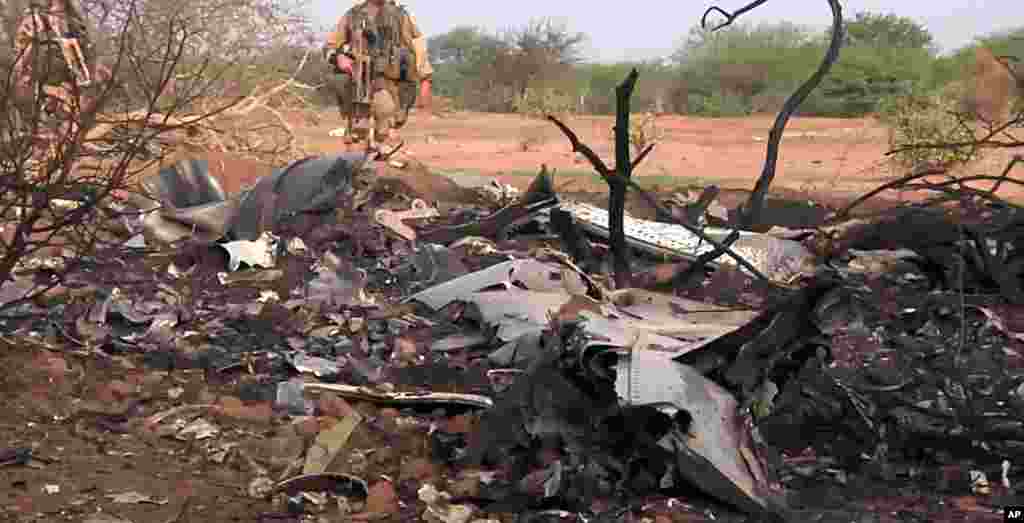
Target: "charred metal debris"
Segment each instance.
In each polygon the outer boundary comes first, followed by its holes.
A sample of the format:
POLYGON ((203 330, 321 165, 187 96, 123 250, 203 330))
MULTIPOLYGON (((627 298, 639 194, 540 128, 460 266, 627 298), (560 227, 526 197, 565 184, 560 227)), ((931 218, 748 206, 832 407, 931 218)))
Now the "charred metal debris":
MULTIPOLYGON (((144 181, 152 202, 124 220, 125 240, 113 260, 100 256, 66 281, 63 296, 46 308, 28 302, 13 308, 20 316, 3 319, 6 336, 70 345, 112 362, 138 356, 149 369, 202 371, 205 381, 232 387, 241 400, 269 403, 278 424, 334 417, 274 473, 231 438, 212 415, 227 406, 182 404, 146 416, 145 425, 162 437, 199 442, 206 460, 252 462, 247 496, 280 500, 283 512, 323 511, 328 497, 363 504, 372 489, 351 463, 361 451, 347 447, 360 431, 380 429, 378 416, 326 411, 339 401, 397 411, 428 440, 430 460, 448 470, 477 470, 477 488, 455 495, 434 479, 415 486, 418 511, 445 522, 474 514, 515 514, 522 520, 617 520, 649 510, 683 511, 724 520, 793 521, 824 512, 815 490, 827 484, 910 488, 954 465, 965 470, 960 482, 946 482, 947 491, 984 492, 992 504, 1015 493, 1016 467, 1024 452, 1020 309, 1009 291, 1019 278, 992 278, 993 259, 1014 260, 1015 235, 985 239, 955 232, 973 226, 936 208, 903 209, 899 217, 861 218, 815 228, 741 232, 731 248, 771 280, 764 283, 725 257, 681 282, 677 276, 712 247, 682 226, 625 216, 624 229, 633 255, 635 287, 615 290, 607 265, 608 215, 602 208, 558 196, 545 169, 522 195, 497 183, 460 187, 459 181, 355 155, 315 157, 285 166, 237 195, 225 195, 202 161, 182 161, 144 181), (451 433, 428 419, 471 417, 473 429, 451 433), (411 175, 433 177, 436 193, 417 192, 402 180, 411 175), (987 490, 977 485, 978 477, 993 478, 987 490)), ((663 202, 690 221, 712 239, 729 236, 730 210, 705 198, 677 194, 663 202)), ((21 269, 22 280, 3 286, 3 300, 15 299, 60 260, 39 260, 21 269)), ((102 412, 94 429, 120 432, 140 410, 102 412)), ((2 466, 23 466, 33 458, 28 449, 10 449, 2 466)), ((986 210, 1011 220, 1005 207, 986 210)), ((853 508, 855 498, 831 502, 853 508)))

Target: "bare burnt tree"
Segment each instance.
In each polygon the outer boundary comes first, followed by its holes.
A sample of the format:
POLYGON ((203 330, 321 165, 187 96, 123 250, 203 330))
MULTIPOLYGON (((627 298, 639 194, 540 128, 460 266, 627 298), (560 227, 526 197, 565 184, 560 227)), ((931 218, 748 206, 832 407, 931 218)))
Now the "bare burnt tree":
MULTIPOLYGON (((653 144, 642 150, 635 160, 630 161, 629 136, 630 101, 639 73, 634 69, 616 91, 616 105, 615 141, 616 163, 614 168, 610 168, 586 145, 581 142, 572 130, 553 116, 547 116, 567 136, 574 150, 586 157, 609 186, 609 229, 616 284, 620 288, 629 284, 631 276, 628 247, 624 231, 625 202, 628 189, 633 189, 664 218, 671 219, 671 213, 667 211, 646 191, 639 187, 632 178, 632 171, 653 149, 653 144)), ((758 222, 770 185, 774 178, 779 148, 784 129, 789 119, 807 97, 821 82, 837 59, 843 36, 842 13, 838 0, 827 0, 833 15, 832 38, 827 52, 817 71, 789 97, 777 117, 769 138, 764 168, 741 215, 740 227, 749 229, 758 222)), ((691 275, 724 254, 732 257, 740 266, 762 279, 768 279, 748 262, 733 252, 730 247, 739 237, 738 230, 734 230, 722 243, 715 242, 699 229, 689 224, 676 222, 716 248, 712 251, 699 257, 686 273, 691 275)), ((711 7, 704 14, 701 23, 706 29, 709 15, 716 12, 725 16, 725 20, 710 30, 718 30, 731 24, 741 15, 754 9, 768 0, 758 0, 730 14, 719 7, 711 7)))
MULTIPOLYGON (((616 89, 615 153, 616 165, 610 169, 599 156, 588 146, 580 141, 577 135, 556 117, 549 115, 548 119, 558 127, 569 140, 574 152, 582 154, 591 164, 595 170, 609 186, 609 220, 610 244, 613 255, 614 280, 617 288, 625 288, 631 284, 630 253, 624 231, 626 192, 631 188, 635 191, 662 216, 671 220, 672 214, 667 210, 648 192, 640 187, 632 178, 632 173, 654 148, 655 144, 650 144, 639 153, 635 159, 631 159, 630 142, 630 101, 639 73, 635 68, 616 89)), ((739 236, 735 230, 722 245, 711 238, 698 228, 686 223, 678 223, 716 248, 710 256, 700 258, 693 271, 723 254, 731 256, 739 265, 762 279, 768 279, 748 262, 728 248, 739 236)))
POLYGON ((131 191, 139 174, 152 170, 174 147, 218 133, 212 121, 254 98, 237 88, 247 69, 272 40, 290 35, 283 32, 273 12, 260 9, 257 1, 248 2, 248 14, 239 14, 239 5, 215 2, 152 0, 87 0, 82 9, 90 21, 93 59, 87 64, 92 82, 68 81, 56 86, 26 75, 19 63, 48 64, 38 44, 19 49, 11 63, 5 63, 0 94, 0 311, 35 297, 57 285, 110 242, 119 242, 117 219, 126 212, 117 200, 131 191), (49 262, 44 276, 30 274, 44 255, 49 262))

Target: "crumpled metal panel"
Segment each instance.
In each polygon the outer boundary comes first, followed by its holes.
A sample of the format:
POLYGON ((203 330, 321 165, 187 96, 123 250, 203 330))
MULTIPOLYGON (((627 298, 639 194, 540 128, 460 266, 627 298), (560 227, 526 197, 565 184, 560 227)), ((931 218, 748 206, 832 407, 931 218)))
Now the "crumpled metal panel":
POLYGON ((739 413, 737 401, 730 393, 689 366, 672 361, 670 353, 647 350, 639 345, 619 357, 616 375, 616 391, 622 399, 635 406, 647 405, 669 410, 678 409, 688 412, 692 418, 687 434, 676 434, 677 438, 689 452, 677 452, 678 470, 689 482, 713 496, 751 513, 776 512, 781 506, 781 499, 770 492, 767 471, 750 443, 752 439, 739 413))
MULTIPOLYGON (((532 259, 518 259, 497 264, 482 270, 447 281, 410 296, 406 301, 416 301, 438 310, 455 301, 466 301, 477 306, 485 324, 498 326, 497 338, 510 342, 522 335, 542 331, 549 323, 549 314, 556 312, 573 299, 572 288, 584 293, 586 287, 579 274, 560 264, 543 262, 532 259)), ((736 311, 635 290, 616 294, 622 305, 603 304, 601 314, 582 309, 576 314, 586 321, 586 330, 604 340, 594 345, 621 347, 631 346, 642 333, 651 336, 651 343, 678 355, 700 347, 713 339, 734 331, 754 317, 756 313, 749 311, 736 311)))
POLYGON ((366 160, 365 153, 345 153, 298 160, 259 180, 256 185, 242 196, 238 214, 229 231, 234 239, 254 241, 265 231, 288 216, 303 212, 329 209, 335 204, 338 194, 351 189, 354 170, 366 160))
POLYGON ((188 238, 204 242, 214 242, 223 237, 226 230, 226 225, 233 218, 237 208, 236 203, 232 201, 216 202, 185 209, 171 209, 163 208, 158 211, 147 214, 143 219, 143 233, 146 243, 169 244, 188 238))
POLYGON ((237 211, 236 201, 228 200, 218 181, 210 175, 207 161, 190 159, 177 162, 142 180, 140 185, 161 204, 158 209, 145 215, 142 220, 143 236, 147 242, 167 244, 189 237, 202 241, 212 242, 224 236, 237 211))
POLYGON ((622 318, 624 322, 638 329, 650 331, 663 335, 693 341, 701 341, 725 335, 753 321, 760 312, 756 310, 730 308, 670 295, 638 289, 623 289, 612 293, 612 302, 616 304, 616 309, 625 313, 622 318))
POLYGON ((226 200, 227 196, 217 179, 210 175, 208 163, 204 160, 189 159, 177 162, 170 166, 160 169, 157 174, 144 179, 140 182, 147 192, 165 205, 170 205, 177 209, 183 209, 226 200))
MULTIPOLYGON (((522 282, 528 290, 543 293, 561 293, 564 288, 562 268, 557 266, 532 259, 519 259, 499 263, 489 267, 434 286, 409 297, 406 301, 419 301, 435 309, 439 309, 456 300, 466 300, 483 289, 516 281, 522 282)), ((560 304, 568 300, 567 293, 560 304)))

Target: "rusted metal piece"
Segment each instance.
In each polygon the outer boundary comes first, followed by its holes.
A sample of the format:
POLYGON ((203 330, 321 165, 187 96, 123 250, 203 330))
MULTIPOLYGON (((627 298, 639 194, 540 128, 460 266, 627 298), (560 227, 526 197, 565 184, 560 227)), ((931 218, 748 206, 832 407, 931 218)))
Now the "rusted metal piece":
POLYGON ((417 237, 415 230, 403 223, 405 220, 430 218, 439 216, 437 209, 429 206, 426 202, 420 199, 413 200, 410 210, 401 211, 394 211, 383 209, 376 211, 374 215, 374 220, 378 223, 404 239, 410 241, 415 241, 417 237))

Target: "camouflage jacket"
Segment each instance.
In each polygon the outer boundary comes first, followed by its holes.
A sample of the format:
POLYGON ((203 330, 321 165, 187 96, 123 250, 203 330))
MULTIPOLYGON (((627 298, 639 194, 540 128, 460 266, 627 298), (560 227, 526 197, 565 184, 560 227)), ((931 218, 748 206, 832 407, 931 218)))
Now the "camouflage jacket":
POLYGON ((363 1, 352 8, 340 19, 334 31, 329 34, 324 50, 327 57, 342 52, 358 57, 365 56, 372 57, 377 65, 377 72, 397 81, 401 76, 403 56, 409 65, 405 79, 410 80, 430 76, 432 70, 426 60, 425 38, 412 16, 405 8, 392 1, 383 2, 378 8, 369 1, 363 1))

